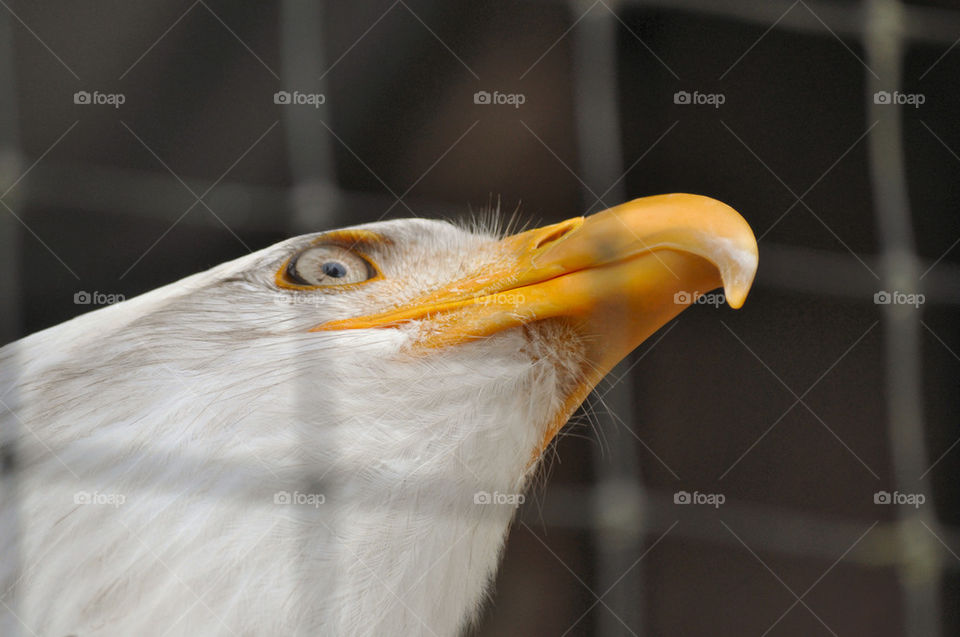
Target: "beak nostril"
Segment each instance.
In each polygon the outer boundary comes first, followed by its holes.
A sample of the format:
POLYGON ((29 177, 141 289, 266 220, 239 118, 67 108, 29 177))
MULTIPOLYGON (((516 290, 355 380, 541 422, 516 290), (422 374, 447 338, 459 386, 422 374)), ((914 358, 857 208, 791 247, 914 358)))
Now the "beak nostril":
POLYGON ((535 251, 559 240, 583 224, 583 217, 573 219, 557 224, 550 229, 543 236, 539 237, 533 247, 535 251))

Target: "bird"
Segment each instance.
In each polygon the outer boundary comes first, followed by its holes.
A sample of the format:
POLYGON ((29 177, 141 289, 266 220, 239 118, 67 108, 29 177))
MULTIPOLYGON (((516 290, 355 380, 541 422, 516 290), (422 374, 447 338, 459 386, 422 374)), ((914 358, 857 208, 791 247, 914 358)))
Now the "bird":
POLYGON ((473 626, 488 597, 511 523, 550 443, 597 383, 637 346, 701 296, 722 286, 728 305, 742 306, 758 269, 757 244, 749 225, 732 207, 706 196, 680 193, 639 198, 594 214, 512 234, 466 223, 402 218, 298 236, 119 303, 89 312, 0 348, 0 443, 4 460, 0 513, 0 631, 4 635, 103 636, 124 635, 457 635, 473 626))

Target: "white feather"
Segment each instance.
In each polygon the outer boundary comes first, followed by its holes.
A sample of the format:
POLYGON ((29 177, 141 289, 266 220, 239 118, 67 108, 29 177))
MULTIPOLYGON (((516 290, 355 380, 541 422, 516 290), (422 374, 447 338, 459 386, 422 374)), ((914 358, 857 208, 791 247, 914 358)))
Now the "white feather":
POLYGON ((272 277, 283 260, 315 237, 299 237, 114 306, 98 310, 0 348, 0 432, 16 466, 5 475, 0 503, 0 635, 454 635, 470 622, 482 603, 515 510, 511 505, 477 505, 476 492, 521 492, 532 470, 530 459, 580 367, 575 355, 558 353, 552 344, 564 337, 562 325, 540 325, 427 355, 410 353, 406 347, 422 326, 336 332, 307 332, 318 323, 384 309, 483 267, 491 237, 438 222, 403 220, 367 226, 392 240, 375 255, 386 277, 348 292, 313 294, 278 291, 272 277), (302 504, 276 504, 281 493, 304 495, 302 504))

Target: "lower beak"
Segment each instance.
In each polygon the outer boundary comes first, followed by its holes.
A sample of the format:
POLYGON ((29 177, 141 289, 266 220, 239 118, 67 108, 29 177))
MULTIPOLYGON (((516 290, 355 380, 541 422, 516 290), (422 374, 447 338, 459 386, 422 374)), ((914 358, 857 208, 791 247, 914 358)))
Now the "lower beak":
MULTIPOLYGON (((582 391, 570 397, 571 413, 606 373, 648 337, 705 293, 722 286, 728 303, 736 309, 742 305, 751 286, 758 263, 757 243, 748 224, 736 211, 719 201, 698 195, 672 194, 637 199, 586 218, 580 217, 508 237, 491 246, 490 264, 479 272, 387 312, 324 323, 312 329, 316 331, 392 327, 405 322, 430 319, 416 344, 428 348, 445 347, 489 336, 503 330, 551 318, 565 318, 585 336, 589 371, 582 391)), ((570 414, 565 413, 556 430, 570 414)))

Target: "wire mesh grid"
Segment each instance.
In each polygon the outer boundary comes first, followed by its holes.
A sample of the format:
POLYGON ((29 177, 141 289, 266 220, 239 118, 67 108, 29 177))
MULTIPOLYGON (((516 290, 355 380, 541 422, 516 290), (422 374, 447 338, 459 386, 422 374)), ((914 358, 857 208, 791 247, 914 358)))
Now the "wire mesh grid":
MULTIPOLYGON (((622 67, 616 42, 626 28, 622 12, 637 8, 677 10, 762 27, 761 40, 771 31, 828 34, 842 43, 853 40, 862 46, 867 126, 882 119, 887 124, 866 135, 879 253, 866 263, 857 254, 814 252, 772 242, 762 243, 761 266, 770 272, 762 284, 783 290, 826 289, 831 296, 860 299, 864 289, 925 289, 930 303, 954 306, 960 303, 960 268, 920 257, 914 245, 902 125, 874 95, 881 91, 903 91, 904 61, 909 42, 937 44, 947 56, 960 35, 960 11, 885 0, 858 2, 781 1, 760 3, 697 0, 604 2, 574 1, 566 5, 570 76, 576 136, 576 175, 583 211, 591 212, 624 200, 630 195, 622 177, 629 168, 623 147, 623 101, 613 68, 622 67)), ((533 527, 583 530, 591 534, 595 550, 592 573, 585 585, 598 601, 603 590, 611 593, 603 604, 611 611, 593 613, 591 635, 655 634, 646 615, 650 603, 637 603, 657 581, 640 559, 667 534, 699 542, 832 563, 851 562, 869 569, 891 568, 896 570, 903 611, 903 633, 912 636, 942 635, 944 577, 960 564, 950 546, 960 546, 960 529, 937 518, 935 506, 897 508, 897 517, 868 527, 872 536, 888 538, 865 549, 838 554, 834 547, 849 544, 866 530, 862 523, 741 501, 725 504, 722 526, 695 510, 678 525, 673 490, 644 485, 639 460, 645 453, 642 439, 625 437, 623 446, 595 446, 595 478, 590 485, 553 487, 550 502, 522 510, 518 525, 540 538, 546 537, 533 527)), ((0 12, 0 172, 5 209, 0 217, 0 295, 17 300, 26 275, 21 269, 22 232, 33 234, 29 219, 16 213, 36 206, 104 210, 135 217, 165 219, 183 189, 173 178, 140 170, 90 165, 22 155, 18 119, 18 82, 29 81, 16 68, 13 31, 30 27, 9 7, 0 12)), ((353 221, 342 212, 354 206, 399 212, 405 194, 345 189, 337 180, 336 128, 307 110, 285 109, 281 122, 293 186, 256 186, 239 180, 185 179, 193 193, 209 193, 210 208, 230 211, 224 221, 212 215, 193 215, 185 224, 273 231, 295 234, 353 221), (281 211, 268 219, 263 210, 281 211)), ((891 303, 882 307, 885 413, 894 489, 933 493, 927 474, 932 458, 925 439, 921 340, 926 326, 910 307, 891 303)), ((325 71, 332 64, 324 39, 329 30, 328 3, 304 3, 282 2, 278 27, 278 81, 281 86, 313 85, 326 94, 325 71)), ((609 386, 598 416, 600 427, 616 429, 623 423, 636 423, 630 385, 638 379, 609 386)), ((418 216, 444 216, 451 202, 424 198, 414 204, 418 216)), ((0 318, 5 343, 23 335, 18 312, 7 311, 0 318)), ((632 373, 626 363, 613 376, 632 373)))

